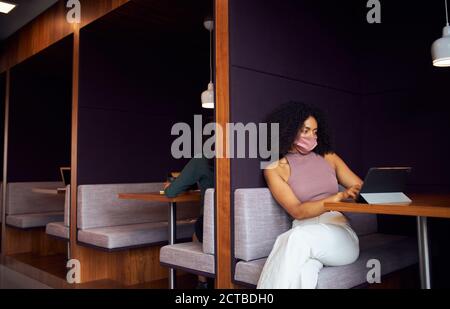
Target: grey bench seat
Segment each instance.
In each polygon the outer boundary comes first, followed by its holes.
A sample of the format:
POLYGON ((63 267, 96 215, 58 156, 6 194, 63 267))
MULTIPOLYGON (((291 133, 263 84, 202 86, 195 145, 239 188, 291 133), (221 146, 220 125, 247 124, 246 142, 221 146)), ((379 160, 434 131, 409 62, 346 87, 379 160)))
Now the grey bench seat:
MULTIPOLYGON (((236 264, 234 280, 239 284, 256 286, 267 258, 278 236, 291 228, 292 220, 282 207, 278 205, 267 188, 256 188, 254 189, 239 189, 235 191, 235 234, 234 255, 236 264)), ((353 288, 365 283, 368 270, 366 266, 368 261, 372 259, 378 259, 381 263, 381 274, 384 275, 408 267, 417 263, 418 259, 417 241, 413 238, 397 235, 378 234, 377 215, 345 213, 354 230, 358 235, 360 242, 360 255, 357 261, 349 265, 337 267, 325 267, 320 271, 317 288, 323 289, 330 288, 353 288)))
POLYGON ((163 247, 160 252, 160 261, 163 266, 172 267, 185 270, 190 272, 209 277, 214 277, 215 271, 215 264, 214 255, 203 253, 202 243, 186 242, 188 243, 177 244, 163 247))
MULTIPOLYGON (((151 246, 163 243, 168 241, 168 203, 118 199, 118 193, 134 193, 159 192, 163 187, 163 183, 144 183, 142 184, 118 184, 96 185, 82 185, 78 187, 77 225, 78 229, 77 241, 81 244, 108 250, 123 250, 135 247, 151 246)), ((191 239, 194 232, 194 223, 199 214, 200 207, 199 203, 181 203, 177 213, 177 239, 191 239)))
POLYGON ((24 229, 44 227, 51 222, 64 221, 64 196, 58 195, 45 194, 33 192, 33 188, 55 188, 62 187, 64 183, 58 182, 32 182, 28 183, 8 183, 7 188, 6 219, 6 225, 17 228, 24 229))
MULTIPOLYGON (((97 247, 109 249, 116 249, 141 246, 150 244, 154 244, 166 242, 168 239, 168 222, 157 222, 155 223, 146 223, 118 226, 106 227, 82 230, 78 232, 78 242, 89 244, 97 247)), ((191 239, 194 232, 194 222, 190 220, 188 221, 177 221, 177 239, 191 239)))
POLYGON ((55 237, 65 239, 69 239, 69 232, 70 234, 69 227, 63 222, 51 222, 46 225, 46 234, 48 234, 55 237))
POLYGON ((45 227, 48 223, 63 220, 64 214, 63 212, 51 212, 47 213, 38 213, 15 215, 8 215, 6 218, 6 225, 22 229, 27 229, 41 227, 45 227))
MULTIPOLYGON (((381 264, 381 276, 397 270, 402 269, 415 264, 418 262, 417 249, 417 241, 413 238, 401 236, 381 234, 377 233, 360 237, 360 255, 358 259, 355 263, 349 265, 337 267, 324 267, 319 274, 317 289, 346 289, 355 287, 366 283, 366 275, 369 269, 366 266, 368 261, 372 259, 378 259, 381 264)), ((247 262, 245 261, 239 261, 236 265, 235 280, 249 285, 256 286, 267 258, 263 258, 247 262)))
POLYGON ((204 205, 203 240, 203 244, 199 243, 191 242, 180 244, 169 245, 161 248, 160 255, 160 263, 164 266, 182 270, 212 278, 215 278, 215 259, 214 254, 215 250, 214 227, 214 189, 209 189, 205 192, 204 205))

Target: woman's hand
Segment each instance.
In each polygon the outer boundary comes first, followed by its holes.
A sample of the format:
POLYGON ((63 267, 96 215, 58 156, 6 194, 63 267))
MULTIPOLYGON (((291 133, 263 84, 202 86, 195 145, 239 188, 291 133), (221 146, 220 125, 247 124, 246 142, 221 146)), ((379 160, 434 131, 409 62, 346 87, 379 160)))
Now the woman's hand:
POLYGON ((163 186, 163 190, 167 189, 171 184, 170 182, 165 182, 163 186))
POLYGON ((337 193, 335 196, 335 202, 339 202, 341 201, 349 198, 356 199, 361 189, 361 185, 359 184, 357 184, 345 190, 345 191, 337 193))

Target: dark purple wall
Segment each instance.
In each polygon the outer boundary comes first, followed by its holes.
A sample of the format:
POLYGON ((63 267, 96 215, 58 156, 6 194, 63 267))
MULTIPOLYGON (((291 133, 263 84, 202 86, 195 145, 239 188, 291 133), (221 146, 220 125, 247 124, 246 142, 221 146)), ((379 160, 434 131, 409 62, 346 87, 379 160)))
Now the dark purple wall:
MULTIPOLYGON (((364 25, 365 39, 362 45, 364 53, 361 53, 363 97, 362 101, 363 133, 363 149, 362 158, 364 167, 387 165, 408 165, 413 167, 408 188, 409 192, 450 193, 450 163, 448 159, 450 144, 447 140, 450 133, 450 109, 447 90, 450 80, 450 70, 446 68, 436 68, 432 66, 431 55, 431 43, 440 37, 445 24, 444 3, 439 1, 422 5, 411 5, 403 1, 388 2, 383 1, 383 24, 372 27, 364 25)), ((432 267, 432 283, 435 288, 449 287, 448 279, 449 273, 447 265, 450 254, 447 237, 450 233, 449 220, 437 219, 429 219, 429 232, 432 267)), ((384 216, 379 218, 379 227, 382 232, 416 234, 415 219, 384 216)))
POLYGON ((361 55, 363 96, 362 103, 362 116, 365 120, 363 128, 363 149, 362 158, 364 167, 394 165, 408 165, 413 167, 408 188, 410 192, 450 192, 450 163, 447 158, 450 150, 450 146, 445 137, 450 134, 450 110, 446 90, 450 82, 450 70, 446 68, 436 68, 432 66, 431 55, 431 43, 440 36, 445 22, 445 14, 443 2, 430 3, 425 6, 408 5, 405 1, 394 2, 383 2, 383 23, 379 25, 364 26, 365 40, 359 43, 364 51, 361 55))
MULTIPOLYGON (((439 18, 442 8, 437 4, 427 7, 409 6, 406 2, 382 4, 382 24, 370 25, 365 20, 367 10, 364 1, 349 1, 345 3, 334 4, 324 1, 296 1, 292 0, 272 1, 245 0, 230 2, 231 64, 231 118, 233 122, 260 122, 279 104, 293 99, 318 106, 325 110, 331 123, 336 151, 360 177, 364 177, 368 169, 373 166, 410 165, 415 169, 409 182, 409 191, 450 191, 450 163, 445 159, 450 143, 443 142, 441 137, 450 132, 450 126, 447 120, 450 115, 444 91, 450 79, 450 70, 432 68, 430 50, 431 44, 440 34, 444 24, 439 18)), ((232 188, 264 186, 258 160, 234 159, 232 163, 232 188)))
MULTIPOLYGON (((279 1, 238 0, 230 2, 231 98, 231 122, 263 122, 265 118, 277 105, 292 100, 301 101, 321 107, 326 111, 333 131, 335 148, 339 155, 351 166, 354 171, 362 176, 362 149, 360 81, 358 74, 357 50, 352 43, 355 32, 352 26, 353 18, 346 19, 359 10, 360 6, 352 6, 348 3, 336 5, 317 1, 279 1)), ((232 164, 232 189, 248 187, 259 187, 265 185, 259 165, 259 160, 233 159, 232 164)))
POLYGON ((133 31, 121 31, 117 26, 111 27, 101 21, 81 30, 79 123, 78 150, 78 184, 113 183, 130 183, 164 181, 170 171, 181 170, 187 161, 174 159, 171 154, 171 144, 176 137, 171 136, 171 127, 178 122, 193 123, 194 114, 208 113, 201 109, 200 95, 206 88, 209 78, 209 33, 199 24, 197 32, 166 32, 150 33, 144 28, 138 28, 133 31))
POLYGON ((72 49, 73 37, 69 36, 20 64, 11 69, 11 74, 8 153, 8 182, 55 181, 61 181, 59 167, 70 166, 71 131, 72 73, 72 49))

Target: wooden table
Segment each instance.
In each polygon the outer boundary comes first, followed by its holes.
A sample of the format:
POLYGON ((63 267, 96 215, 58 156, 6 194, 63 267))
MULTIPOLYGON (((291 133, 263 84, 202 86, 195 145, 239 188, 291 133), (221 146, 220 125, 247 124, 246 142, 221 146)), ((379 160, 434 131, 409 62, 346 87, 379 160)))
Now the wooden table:
POLYGON ((36 193, 54 195, 65 194, 66 192, 66 188, 34 188, 33 187, 32 192, 36 193))
MULTIPOLYGON (((201 202, 201 196, 200 191, 192 191, 180 195, 174 198, 170 198, 158 192, 148 193, 122 193, 118 195, 119 199, 134 200, 146 201, 151 202, 167 202, 169 209, 168 214, 169 218, 168 222, 168 226, 169 244, 172 245, 176 243, 176 203, 195 202, 201 202)), ((175 270, 173 268, 169 268, 169 285, 170 289, 174 289, 176 284, 175 280, 176 276, 175 270)))
POLYGON ((419 251, 419 257, 421 284, 423 289, 431 289, 430 263, 429 256, 428 232, 427 217, 440 218, 450 218, 450 195, 446 194, 407 194, 412 201, 410 204, 364 204, 352 202, 325 203, 325 209, 329 211, 334 211, 360 213, 379 214, 389 215, 412 216, 417 217, 417 227, 419 251))

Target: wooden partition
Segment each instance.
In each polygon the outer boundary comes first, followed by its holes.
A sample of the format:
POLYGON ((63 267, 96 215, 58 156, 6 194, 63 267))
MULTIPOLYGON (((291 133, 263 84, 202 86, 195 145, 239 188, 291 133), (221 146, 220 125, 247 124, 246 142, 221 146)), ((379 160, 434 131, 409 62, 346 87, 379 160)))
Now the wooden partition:
MULTIPOLYGON (((80 30, 74 39, 80 46, 75 52, 74 63, 78 63, 79 72, 75 71, 78 80, 74 92, 77 98, 76 127, 72 141, 76 144, 76 151, 72 152, 72 169, 77 171, 71 181, 77 185, 164 182, 169 171, 180 171, 189 160, 176 160, 171 153, 171 144, 176 137, 171 136, 171 129, 174 124, 181 122, 187 123, 193 127, 194 115, 204 115, 204 122, 212 113, 201 108, 200 94, 206 89, 209 79, 209 33, 203 28, 203 22, 212 8, 212 1, 198 1, 194 3, 178 0, 165 1, 131 1, 80 30)), ((167 278, 168 270, 160 266, 159 259, 160 246, 109 252, 81 245, 77 241, 77 224, 71 224, 71 257, 81 261, 81 282, 109 279, 127 286, 147 284, 167 278)), ((75 185, 72 190, 72 205, 77 205, 75 185)), ((76 222, 76 207, 72 207, 71 223, 76 222)))
MULTIPOLYGON (((216 251, 216 288, 223 289, 228 289, 233 287, 232 280, 232 251, 231 240, 232 220, 231 203, 232 199, 231 184, 230 158, 221 158, 216 161, 217 166, 216 179, 216 251)), ((229 0, 216 0, 215 14, 216 24, 216 64, 217 68, 216 79, 216 122, 224 128, 230 121, 230 52, 229 39, 230 35, 229 30, 229 0)), ((226 145, 225 140, 218 143, 222 143, 222 149, 226 149, 226 145)))

